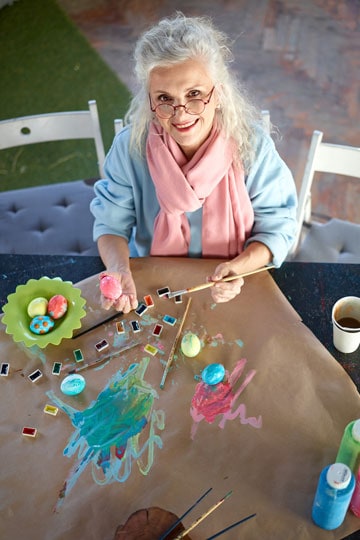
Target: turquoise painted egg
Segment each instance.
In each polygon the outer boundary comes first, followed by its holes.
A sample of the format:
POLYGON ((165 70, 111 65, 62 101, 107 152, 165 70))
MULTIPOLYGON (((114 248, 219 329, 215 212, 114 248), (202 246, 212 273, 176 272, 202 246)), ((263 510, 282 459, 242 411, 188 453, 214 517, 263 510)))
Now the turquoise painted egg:
POLYGON ((66 395, 72 396, 80 394, 84 389, 86 385, 86 381, 85 381, 84 377, 78 374, 71 374, 66 377, 63 380, 60 387, 61 391, 66 395))
POLYGON ((202 372, 201 375, 203 382, 209 385, 213 385, 217 384, 223 380, 225 375, 225 369, 223 365, 218 363, 209 364, 202 372))
POLYGON ((52 318, 46 315, 42 316, 37 316, 33 318, 30 324, 30 329, 33 333, 38 335, 47 334, 54 326, 54 322, 52 318))
POLYGON ((190 333, 186 333, 183 337, 181 343, 181 349, 184 355, 188 357, 194 357, 198 355, 201 349, 201 344, 200 340, 196 334, 190 333))

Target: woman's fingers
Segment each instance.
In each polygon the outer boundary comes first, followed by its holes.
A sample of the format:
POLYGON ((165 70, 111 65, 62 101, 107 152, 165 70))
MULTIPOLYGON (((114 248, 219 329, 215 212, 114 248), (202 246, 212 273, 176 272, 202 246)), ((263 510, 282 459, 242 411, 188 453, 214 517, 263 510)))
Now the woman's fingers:
POLYGON ((215 302, 219 303, 228 301, 240 294, 244 281, 242 278, 241 278, 228 282, 221 282, 217 283, 213 286, 211 290, 212 296, 215 302))

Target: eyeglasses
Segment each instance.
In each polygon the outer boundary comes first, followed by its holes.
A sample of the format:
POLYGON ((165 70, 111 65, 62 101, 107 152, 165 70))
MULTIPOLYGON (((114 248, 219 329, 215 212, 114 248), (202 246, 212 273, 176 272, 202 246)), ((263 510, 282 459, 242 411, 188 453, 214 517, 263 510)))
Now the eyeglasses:
POLYGON ((208 99, 204 100, 199 98, 189 100, 183 105, 179 105, 173 106, 172 104, 162 103, 158 104, 156 107, 152 107, 150 95, 149 94, 150 106, 151 111, 156 113, 156 115, 163 119, 169 119, 175 116, 176 110, 180 108, 184 108, 185 112, 192 115, 196 115, 200 114, 205 110, 205 106, 210 102, 215 87, 215 85, 206 97, 208 99))

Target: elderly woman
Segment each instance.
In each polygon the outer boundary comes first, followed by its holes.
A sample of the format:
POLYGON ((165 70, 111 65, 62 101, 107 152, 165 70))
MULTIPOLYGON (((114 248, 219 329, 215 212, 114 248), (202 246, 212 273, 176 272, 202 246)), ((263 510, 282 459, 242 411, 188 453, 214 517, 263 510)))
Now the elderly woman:
MULTIPOLYGON (((123 293, 115 302, 102 300, 106 309, 113 303, 115 308, 126 313, 137 306, 136 288, 130 271, 128 243, 133 233, 138 255, 208 257, 224 259, 207 279, 217 281, 227 276, 249 271, 271 263, 279 267, 285 258, 294 238, 296 203, 296 191, 291 173, 278 154, 272 140, 262 128, 261 116, 246 98, 228 67, 231 58, 226 36, 215 28, 207 18, 188 18, 178 12, 174 17, 164 19, 140 37, 135 50, 135 69, 140 85, 125 118, 126 127, 116 136, 105 163, 106 179, 97 182, 91 208, 95 217, 94 236, 107 273, 119 280, 123 293)), ((244 280, 238 279, 228 282, 218 283, 210 289, 215 302, 225 302, 239 294, 244 280)))

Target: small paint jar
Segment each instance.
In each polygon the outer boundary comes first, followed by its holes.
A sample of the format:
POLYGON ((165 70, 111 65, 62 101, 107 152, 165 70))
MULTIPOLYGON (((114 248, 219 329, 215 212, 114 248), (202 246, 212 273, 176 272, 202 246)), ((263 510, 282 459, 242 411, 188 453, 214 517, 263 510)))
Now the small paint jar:
POLYGON ((351 422, 347 425, 344 431, 335 462, 347 464, 354 474, 356 474, 360 464, 360 419, 351 422))
POLYGON ((331 530, 338 528, 343 522, 350 504, 351 499, 355 486, 355 479, 350 469, 347 465, 340 463, 335 463, 324 468, 321 472, 312 508, 312 518, 315 524, 322 529, 331 530))

